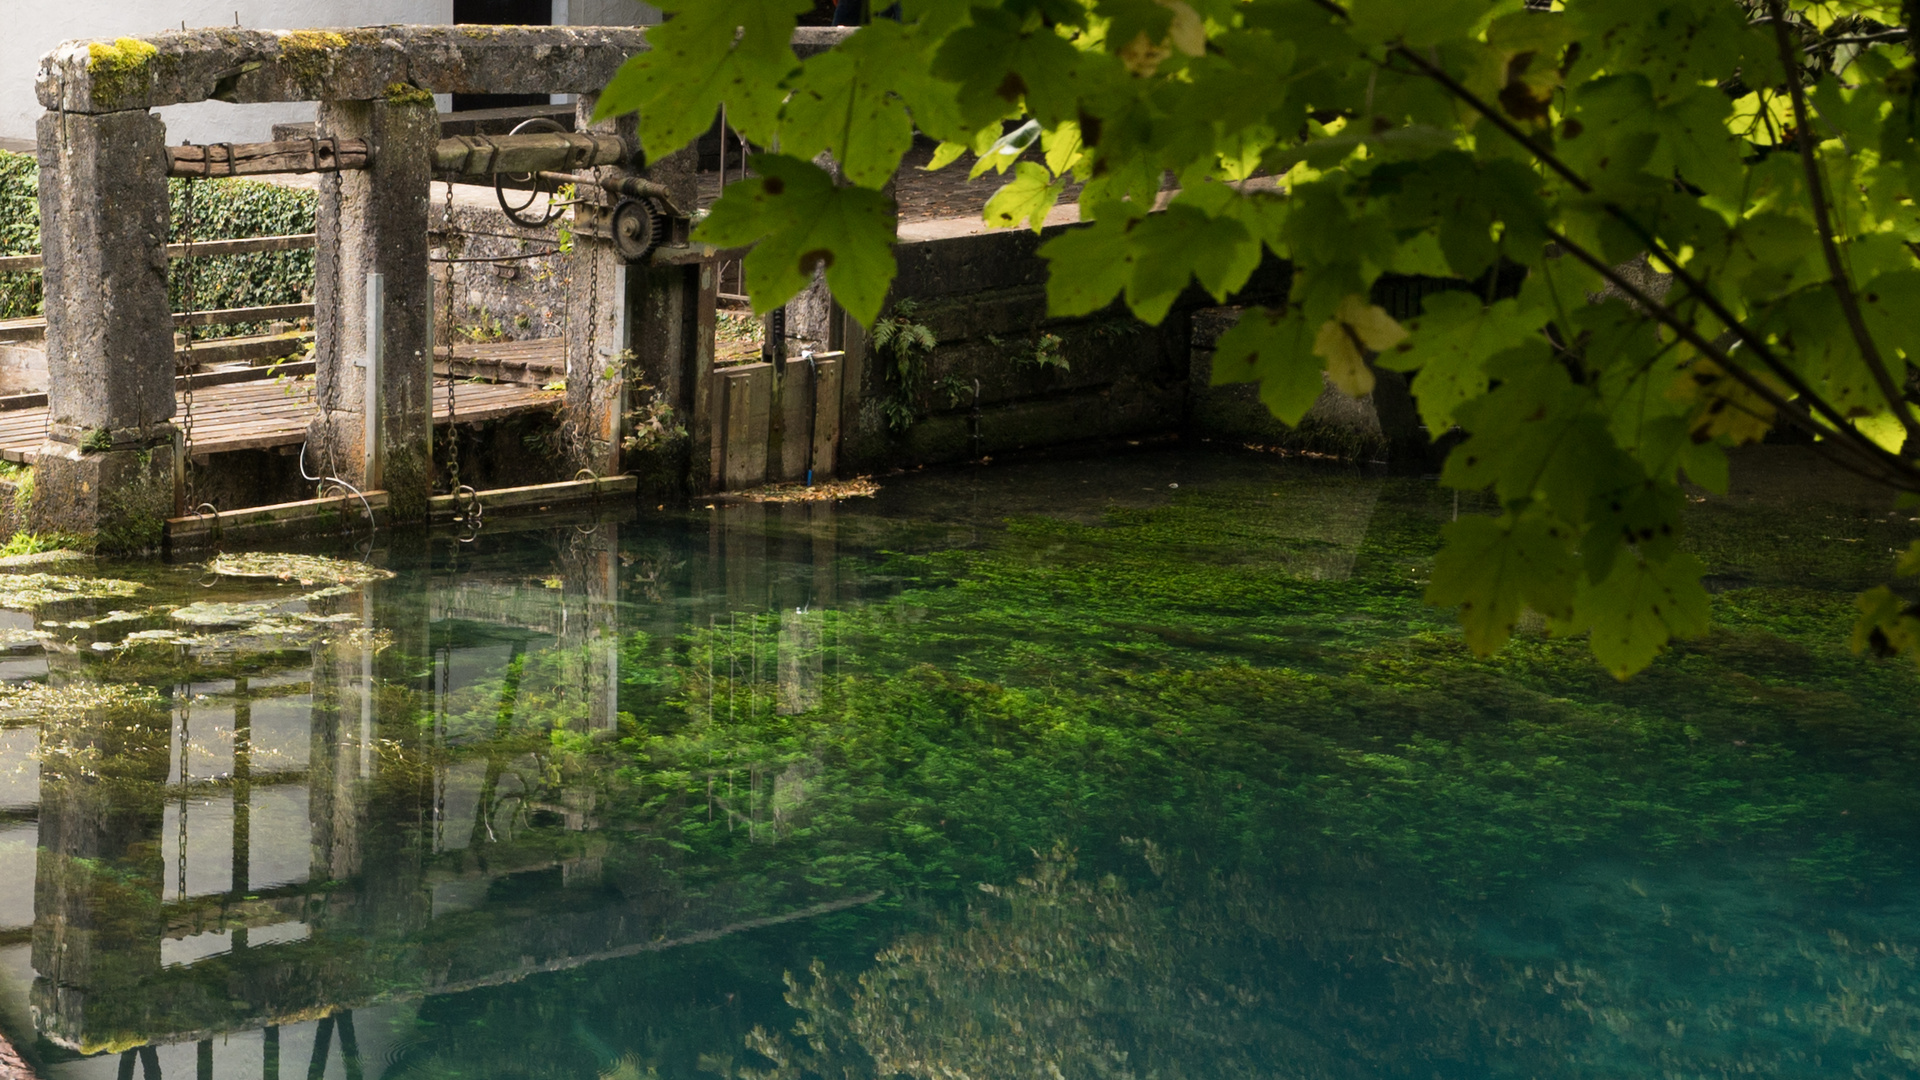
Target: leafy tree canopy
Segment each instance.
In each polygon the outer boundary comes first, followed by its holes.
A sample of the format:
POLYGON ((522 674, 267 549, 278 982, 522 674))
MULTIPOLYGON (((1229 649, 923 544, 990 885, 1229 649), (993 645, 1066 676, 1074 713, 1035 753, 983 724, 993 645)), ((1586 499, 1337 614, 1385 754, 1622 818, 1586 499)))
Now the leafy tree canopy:
MULTIPOLYGON (((802 64, 788 42, 805 0, 664 0, 671 17, 605 90, 600 115, 637 111, 647 154, 674 152, 705 129, 717 104, 753 144, 780 148, 713 207, 698 236, 721 245, 757 244, 749 280, 760 309, 783 303, 821 266, 840 303, 865 323, 877 317, 893 273, 891 203, 883 190, 919 130, 942 141, 934 168, 971 151, 1008 180, 985 209, 991 224, 1037 226, 1074 179, 1082 225, 1045 243, 1051 311, 1076 316, 1121 300, 1141 319, 1157 323, 1192 281, 1223 302, 1247 281, 1266 249, 1294 266, 1290 303, 1250 313, 1219 343, 1215 379, 1254 382, 1278 418, 1299 421, 1327 382, 1353 395, 1370 391, 1376 367, 1407 371, 1428 429, 1466 433, 1443 467, 1443 484, 1498 493, 1504 513, 1455 523, 1434 569, 1429 600, 1460 606, 1468 641, 1482 653, 1501 647, 1527 608, 1560 633, 1589 633, 1593 654, 1621 678, 1645 667, 1670 639, 1705 630, 1701 564, 1681 548, 1683 480, 1724 492, 1728 448, 1792 426, 1833 462, 1915 499, 1920 468, 1900 451, 1920 449, 1920 218, 1919 81, 1901 4, 1767 0, 903 0, 901 20, 879 20, 802 64), (1387 272, 1455 277, 1482 288, 1429 298, 1420 317, 1399 323, 1368 301, 1373 280, 1387 272), (1516 296, 1495 295, 1496 268, 1526 273, 1516 296), (841 183, 813 162, 824 152, 841 168, 841 183)), ((1861 595, 1857 646, 1920 657, 1920 605, 1884 586, 1861 595)), ((1920 576, 1920 543, 1889 563, 1890 578, 1920 576)))

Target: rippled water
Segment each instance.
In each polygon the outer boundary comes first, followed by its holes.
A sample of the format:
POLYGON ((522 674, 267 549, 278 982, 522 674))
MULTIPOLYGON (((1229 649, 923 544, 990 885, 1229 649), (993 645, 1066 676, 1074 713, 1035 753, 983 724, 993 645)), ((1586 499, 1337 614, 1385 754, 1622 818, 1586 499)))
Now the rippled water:
POLYGON ((362 584, 224 576, 199 566, 59 564, 2 572, 0 736, 0 1029, 50 1077, 1653 1077, 1920 1076, 1919 680, 1912 666, 1849 653, 1850 599, 1917 530, 1906 513, 1768 447, 1741 463, 1735 495, 1694 505, 1689 540, 1712 567, 1716 628, 1625 685, 1535 627, 1489 662, 1468 656, 1450 617, 1419 602, 1440 525, 1484 507, 1417 480, 1263 458, 1164 453, 891 477, 877 500, 491 524, 474 542, 381 537, 369 558, 396 576, 362 584))

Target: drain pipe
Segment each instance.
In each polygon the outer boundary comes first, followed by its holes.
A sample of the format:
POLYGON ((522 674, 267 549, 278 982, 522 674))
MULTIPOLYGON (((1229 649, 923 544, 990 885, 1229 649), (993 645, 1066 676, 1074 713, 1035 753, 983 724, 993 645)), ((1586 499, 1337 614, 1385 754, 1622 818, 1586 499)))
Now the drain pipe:
POLYGON ((982 438, 981 431, 981 412, 980 408, 981 380, 976 377, 973 381, 973 397, 970 418, 970 440, 972 456, 976 458, 980 456, 982 438))
POLYGON ((819 400, 817 362, 812 349, 809 347, 803 350, 802 357, 809 367, 810 403, 808 419, 807 461, 806 486, 812 488, 815 465, 815 448, 817 429, 817 416, 819 400))

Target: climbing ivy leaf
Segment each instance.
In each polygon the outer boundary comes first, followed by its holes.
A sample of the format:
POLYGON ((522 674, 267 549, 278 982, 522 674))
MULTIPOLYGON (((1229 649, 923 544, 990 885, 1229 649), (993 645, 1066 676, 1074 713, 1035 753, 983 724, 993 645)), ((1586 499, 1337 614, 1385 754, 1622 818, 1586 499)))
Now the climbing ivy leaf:
POLYGON ((896 268, 892 247, 895 227, 893 203, 879 192, 860 187, 836 187, 830 175, 812 163, 778 155, 761 154, 749 161, 756 178, 730 187, 696 231, 694 240, 723 247, 754 246, 743 262, 754 310, 764 312, 782 304, 811 283, 815 271, 824 267, 827 284, 844 309, 865 325, 877 316, 896 268))

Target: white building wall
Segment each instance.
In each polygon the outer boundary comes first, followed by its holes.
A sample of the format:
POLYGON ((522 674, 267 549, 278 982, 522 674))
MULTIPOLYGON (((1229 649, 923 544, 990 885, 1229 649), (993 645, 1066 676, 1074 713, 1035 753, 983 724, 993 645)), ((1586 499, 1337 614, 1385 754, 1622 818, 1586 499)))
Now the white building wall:
MULTIPOLYGON (((7 9, 6 34, 0 34, 0 139, 32 141, 41 109, 33 86, 41 57, 64 41, 150 35, 170 28, 241 25, 249 28, 290 29, 391 24, 446 24, 452 21, 453 0, 50 0, 1 0, 7 9)), ((168 142, 265 141, 274 124, 313 120, 312 104, 233 105, 211 102, 158 110, 168 125, 168 142)), ((635 25, 660 21, 657 11, 634 0, 553 0, 555 25, 635 25)))

